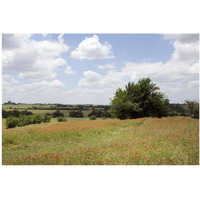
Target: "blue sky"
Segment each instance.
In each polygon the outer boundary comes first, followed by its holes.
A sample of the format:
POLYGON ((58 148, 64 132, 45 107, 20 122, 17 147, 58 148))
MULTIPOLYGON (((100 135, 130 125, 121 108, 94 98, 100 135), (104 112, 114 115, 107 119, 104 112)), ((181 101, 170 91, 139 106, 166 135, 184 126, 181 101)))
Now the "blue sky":
POLYGON ((9 100, 17 102, 30 103, 50 103, 79 104, 109 104, 112 97, 117 88, 122 88, 130 81, 137 82, 140 78, 151 77, 152 81, 157 83, 163 93, 169 98, 171 103, 183 103, 185 99, 198 100, 199 74, 199 36, 195 34, 98 34, 29 34, 24 35, 20 34, 3 34, 2 41, 2 60, 3 71, 2 82, 3 96, 2 101, 5 102, 9 100))

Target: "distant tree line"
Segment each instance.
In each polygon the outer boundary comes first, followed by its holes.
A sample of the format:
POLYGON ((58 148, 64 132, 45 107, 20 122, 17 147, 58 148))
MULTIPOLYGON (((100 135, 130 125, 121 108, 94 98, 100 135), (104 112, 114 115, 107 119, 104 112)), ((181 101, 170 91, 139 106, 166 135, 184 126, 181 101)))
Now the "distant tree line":
POLYGON ((6 118, 10 116, 19 117, 21 115, 32 115, 33 113, 27 110, 20 111, 16 109, 9 111, 4 110, 6 109, 2 109, 2 118, 6 118))

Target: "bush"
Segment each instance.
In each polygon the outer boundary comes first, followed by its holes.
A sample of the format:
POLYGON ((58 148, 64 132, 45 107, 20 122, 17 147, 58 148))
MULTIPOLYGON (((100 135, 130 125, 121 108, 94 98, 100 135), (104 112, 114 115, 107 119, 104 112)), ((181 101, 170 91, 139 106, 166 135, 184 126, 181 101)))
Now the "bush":
POLYGON ((62 117, 59 117, 57 118, 58 122, 67 122, 67 120, 66 119, 62 117))
MULTIPOLYGON (((40 116, 41 115, 36 114, 34 115, 20 115, 19 117, 9 116, 6 120, 6 127, 9 128, 13 128, 17 126, 25 126, 29 124, 34 124, 43 122, 45 119, 40 116)), ((49 118, 50 117, 47 117, 47 121, 49 118)))
POLYGON ((25 126, 29 124, 30 124, 30 117, 25 115, 20 115, 18 119, 18 126, 25 126))
POLYGON ((55 118, 60 117, 64 117, 64 113, 60 112, 60 110, 55 111, 53 114, 52 112, 52 117, 55 118))
POLYGON ((82 118, 83 116, 83 112, 80 110, 76 111, 70 111, 70 117, 78 118, 82 118))
POLYGON ((46 113, 44 119, 44 123, 50 122, 51 120, 51 114, 50 113, 46 113))
POLYGON ((10 111, 6 111, 5 109, 2 109, 2 118, 6 118, 10 116, 19 117, 21 115, 32 115, 33 113, 27 110, 21 111, 15 109, 10 111))
POLYGON ((6 120, 6 127, 9 128, 13 128, 17 126, 18 124, 18 118, 17 117, 9 116, 6 120))
POLYGON ((96 116, 95 115, 91 115, 93 116, 90 116, 90 120, 96 120, 96 116))
POLYGON ((30 118, 30 124, 35 124, 43 122, 44 119, 39 115, 37 114, 33 115, 31 115, 30 118))

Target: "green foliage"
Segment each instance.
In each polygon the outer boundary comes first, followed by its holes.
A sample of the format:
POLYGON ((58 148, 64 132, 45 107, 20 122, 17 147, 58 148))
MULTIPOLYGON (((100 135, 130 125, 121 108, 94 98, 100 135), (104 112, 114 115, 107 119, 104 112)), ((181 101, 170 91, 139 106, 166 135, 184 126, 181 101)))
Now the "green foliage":
POLYGON ((199 119, 199 102, 195 101, 186 100, 185 103, 186 103, 184 107, 185 111, 187 116, 191 116, 193 118, 199 119))
POLYGON ((90 120, 96 120, 96 116, 94 115, 92 115, 88 118, 90 118, 90 120))
POLYGON ((16 125, 21 126, 25 126, 29 124, 30 124, 31 120, 31 117, 29 116, 24 115, 20 115, 18 119, 18 124, 16 125))
POLYGON ((67 119, 66 119, 62 117, 59 117, 57 118, 58 122, 67 122, 67 119))
POLYGON ((11 111, 7 111, 4 109, 2 109, 2 118, 7 118, 9 116, 19 117, 21 115, 31 115, 34 114, 26 109, 24 111, 20 111, 16 109, 15 109, 11 111))
POLYGON ((88 115, 89 118, 90 116, 95 115, 97 117, 107 117, 107 118, 111 117, 111 115, 107 110, 97 109, 93 109, 88 115))
POLYGON ((169 116, 173 117, 176 116, 186 116, 186 114, 184 108, 184 104, 169 104, 169 116))
POLYGON ((156 86, 156 84, 152 83, 150 78, 144 78, 139 80, 136 84, 129 82, 127 86, 126 84, 124 91, 120 88, 117 90, 113 99, 111 99, 111 106, 110 113, 114 116, 120 119, 129 119, 141 117, 146 117, 153 116, 161 118, 163 116, 167 116, 168 112, 169 99, 165 98, 163 94, 159 92, 159 87, 156 86))
POLYGON ((37 124, 43 122, 44 120, 40 115, 36 114, 34 115, 20 115, 19 117, 9 116, 6 120, 6 127, 9 128, 13 128, 17 126, 25 126, 31 124, 37 124))
POLYGON ((61 111, 60 113, 60 110, 55 111, 53 114, 52 112, 52 117, 54 118, 61 117, 59 116, 64 117, 64 115, 61 111))
POLYGON ((9 128, 13 128, 17 126, 18 124, 18 118, 17 117, 9 116, 6 120, 6 127, 9 128))
POLYGON ((46 113, 44 119, 44 121, 42 122, 47 123, 51 121, 51 114, 50 113, 46 113))
POLYGON ((104 115, 104 113, 102 109, 93 109, 88 115, 88 117, 95 115, 97 117, 103 117, 104 115))
POLYGON ((80 110, 76 111, 70 111, 70 117, 78 118, 82 118, 83 116, 83 112, 80 110))
POLYGON ((43 122, 44 119, 38 114, 34 114, 36 115, 32 115, 30 118, 30 124, 37 124, 43 122))

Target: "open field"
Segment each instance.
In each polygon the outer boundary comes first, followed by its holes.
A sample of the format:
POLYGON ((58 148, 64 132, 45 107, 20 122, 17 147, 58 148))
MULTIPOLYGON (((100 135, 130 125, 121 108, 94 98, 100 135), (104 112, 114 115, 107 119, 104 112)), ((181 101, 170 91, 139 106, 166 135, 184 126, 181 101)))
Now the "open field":
POLYGON ((5 165, 199 165, 199 121, 194 119, 183 117, 172 117, 159 119, 157 118, 145 118, 129 120, 106 119, 106 120, 101 119, 90 121, 85 118, 75 121, 68 119, 68 122, 57 123, 56 120, 52 120, 51 123, 32 125, 11 129, 6 129, 3 125, 2 138, 2 164, 5 165))
MULTIPOLYGON (((57 109, 53 110, 48 110, 48 107, 46 110, 34 109, 28 109, 28 111, 32 112, 34 114, 38 114, 42 116, 43 117, 44 117, 46 113, 50 113, 51 114, 55 112, 56 110, 57 109)), ((65 115, 63 116, 69 118, 69 114, 70 110, 59 110, 65 115)), ((83 113, 83 117, 88 117, 88 114, 92 111, 90 110, 84 110, 82 111, 83 113)), ((23 111, 24 110, 28 108, 23 108, 19 107, 18 109, 19 111, 23 111)), ((6 111, 9 111, 14 109, 5 108, 6 111)))

